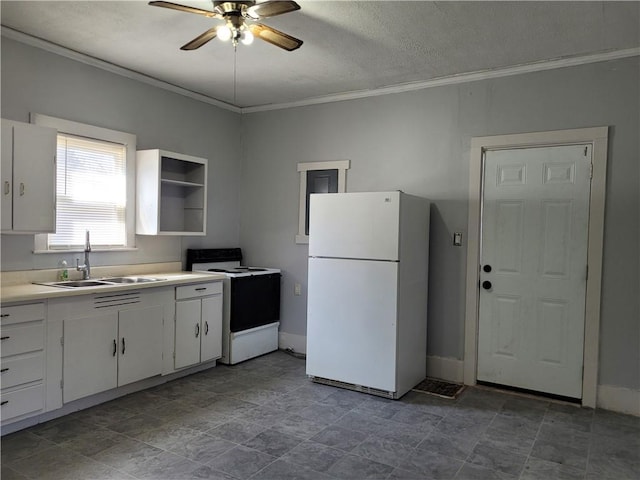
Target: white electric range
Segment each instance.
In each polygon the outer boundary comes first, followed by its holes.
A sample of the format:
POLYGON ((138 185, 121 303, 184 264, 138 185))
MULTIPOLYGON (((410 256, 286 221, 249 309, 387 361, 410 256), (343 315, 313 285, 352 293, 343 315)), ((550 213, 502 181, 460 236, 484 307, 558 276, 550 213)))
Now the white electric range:
POLYGON ((281 273, 279 269, 241 266, 242 253, 240 248, 219 248, 215 249, 187 249, 187 270, 208 273, 225 275, 223 282, 223 308, 222 357, 219 362, 232 365, 278 349, 278 333, 280 309, 280 285, 281 273))

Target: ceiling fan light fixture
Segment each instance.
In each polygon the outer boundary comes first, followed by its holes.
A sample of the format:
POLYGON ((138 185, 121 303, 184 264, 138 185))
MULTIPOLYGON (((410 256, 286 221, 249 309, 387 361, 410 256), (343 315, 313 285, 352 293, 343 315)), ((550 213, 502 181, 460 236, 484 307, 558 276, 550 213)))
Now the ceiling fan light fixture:
POLYGON ((253 43, 254 37, 250 30, 246 29, 243 29, 240 35, 240 41, 245 45, 250 45, 253 43))
POLYGON ((230 40, 232 36, 232 31, 230 27, 226 25, 225 25, 218 27, 216 30, 217 36, 221 41, 225 41, 225 42, 230 40))

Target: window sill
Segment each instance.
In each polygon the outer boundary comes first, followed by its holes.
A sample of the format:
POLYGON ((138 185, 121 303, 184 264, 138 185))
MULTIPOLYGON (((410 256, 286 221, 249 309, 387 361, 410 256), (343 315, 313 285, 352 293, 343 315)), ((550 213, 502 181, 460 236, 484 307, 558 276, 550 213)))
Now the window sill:
MULTIPOLYGON (((54 254, 77 253, 84 253, 84 248, 78 248, 76 249, 67 249, 45 250, 33 250, 33 254, 54 254)), ((138 251, 138 247, 122 247, 118 248, 92 248, 90 253, 118 252, 138 251)))

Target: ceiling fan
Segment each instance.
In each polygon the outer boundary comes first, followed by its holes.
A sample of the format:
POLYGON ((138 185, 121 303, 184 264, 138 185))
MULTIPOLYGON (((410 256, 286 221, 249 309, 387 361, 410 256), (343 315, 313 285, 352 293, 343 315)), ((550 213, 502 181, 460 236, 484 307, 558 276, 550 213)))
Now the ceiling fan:
POLYGON ((194 50, 202 46, 217 36, 224 41, 230 40, 235 47, 239 42, 250 45, 255 37, 288 51, 293 51, 302 45, 303 41, 261 23, 249 23, 245 20, 256 21, 294 11, 299 10, 300 6, 294 1, 283 1, 269 0, 259 3, 252 1, 213 1, 213 11, 162 1, 150 1, 149 5, 167 8, 201 15, 211 18, 224 20, 225 24, 211 28, 181 47, 182 50, 194 50))

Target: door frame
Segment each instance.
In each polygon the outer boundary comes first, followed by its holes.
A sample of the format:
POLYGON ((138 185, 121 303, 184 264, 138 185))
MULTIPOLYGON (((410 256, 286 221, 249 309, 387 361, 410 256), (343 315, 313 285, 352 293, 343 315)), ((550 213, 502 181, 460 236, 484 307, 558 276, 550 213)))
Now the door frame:
POLYGON ((595 408, 597 396, 602 265, 608 140, 608 126, 588 128, 482 137, 472 137, 471 142, 469 173, 469 198, 466 282, 465 334, 464 345, 463 380, 465 385, 475 385, 477 377, 478 324, 479 304, 481 212, 484 154, 487 150, 582 144, 591 144, 593 165, 590 196, 587 261, 588 273, 586 284, 585 324, 582 402, 583 406, 595 408))

